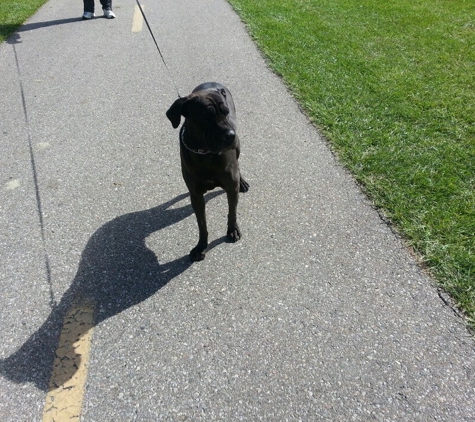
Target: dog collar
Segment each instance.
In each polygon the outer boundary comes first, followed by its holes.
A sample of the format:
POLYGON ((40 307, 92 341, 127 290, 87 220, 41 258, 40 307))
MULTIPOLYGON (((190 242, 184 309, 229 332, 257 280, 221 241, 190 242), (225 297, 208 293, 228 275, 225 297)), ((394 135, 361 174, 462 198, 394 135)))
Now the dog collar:
POLYGON ((180 140, 184 147, 190 151, 191 152, 201 155, 205 155, 210 153, 210 151, 205 149, 198 149, 196 150, 189 147, 188 147, 184 141, 184 139, 185 127, 183 126, 180 132, 180 140))

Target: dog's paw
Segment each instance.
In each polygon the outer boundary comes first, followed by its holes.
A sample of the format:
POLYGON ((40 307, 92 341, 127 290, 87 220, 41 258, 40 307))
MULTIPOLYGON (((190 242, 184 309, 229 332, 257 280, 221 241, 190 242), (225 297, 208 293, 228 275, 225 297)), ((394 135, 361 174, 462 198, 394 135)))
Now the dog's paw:
POLYGON ((194 262, 202 261, 205 257, 206 253, 206 248, 204 248, 198 244, 195 248, 192 249, 189 255, 191 261, 194 262))
POLYGON ((237 242, 241 237, 241 233, 239 228, 237 224, 232 225, 234 226, 229 226, 227 232, 227 239, 231 242, 237 242))
POLYGON ((244 193, 248 191, 250 186, 245 179, 241 176, 240 179, 240 186, 239 191, 242 193, 244 193))

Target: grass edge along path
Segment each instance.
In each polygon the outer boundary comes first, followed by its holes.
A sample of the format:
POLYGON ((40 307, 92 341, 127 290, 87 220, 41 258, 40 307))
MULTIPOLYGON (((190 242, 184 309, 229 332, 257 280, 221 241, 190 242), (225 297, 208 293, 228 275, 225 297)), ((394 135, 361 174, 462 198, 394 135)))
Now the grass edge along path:
POLYGON ((16 29, 38 10, 41 6, 47 2, 47 0, 0 0, 0 43, 4 42, 10 35, 14 33, 16 29))
POLYGON ((325 136, 340 159, 350 170, 377 207, 387 217, 420 257, 424 265, 467 316, 470 324, 475 328, 475 2, 468 0, 449 2, 438 0, 363 0, 358 2, 345 0, 228 0, 246 24, 273 71, 282 77, 309 117, 325 136))

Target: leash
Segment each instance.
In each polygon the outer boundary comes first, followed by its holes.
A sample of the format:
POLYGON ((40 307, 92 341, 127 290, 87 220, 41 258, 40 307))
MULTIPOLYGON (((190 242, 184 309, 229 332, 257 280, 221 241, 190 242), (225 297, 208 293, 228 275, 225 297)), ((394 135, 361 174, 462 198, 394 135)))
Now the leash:
POLYGON ((138 6, 142 15, 151 35, 154 42, 157 48, 159 54, 167 71, 172 82, 178 95, 178 98, 181 98, 177 85, 175 82, 163 56, 158 44, 156 40, 149 24, 142 8, 139 2, 139 0, 136 0, 138 6))

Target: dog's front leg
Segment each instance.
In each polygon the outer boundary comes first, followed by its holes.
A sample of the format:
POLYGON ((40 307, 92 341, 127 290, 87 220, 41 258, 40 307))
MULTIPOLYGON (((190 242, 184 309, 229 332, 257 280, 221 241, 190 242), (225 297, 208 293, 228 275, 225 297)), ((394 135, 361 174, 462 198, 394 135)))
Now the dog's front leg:
POLYGON ((205 202, 203 194, 190 194, 192 207, 196 216, 199 230, 199 239, 198 243, 191 251, 189 255, 192 261, 199 261, 204 259, 205 255, 205 251, 208 245, 208 235, 206 219, 205 208, 205 202))
POLYGON ((237 223, 237 209, 239 193, 238 189, 230 191, 226 191, 228 202, 229 211, 228 216, 228 221, 227 236, 230 241, 234 242, 238 241, 241 237, 241 233, 239 227, 237 223))

